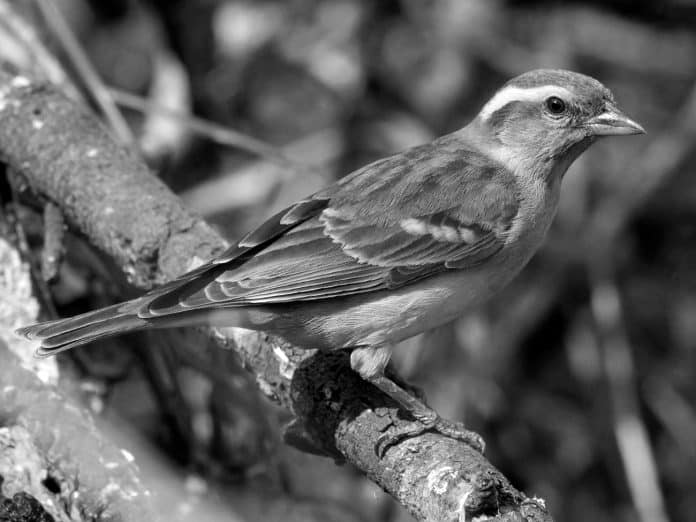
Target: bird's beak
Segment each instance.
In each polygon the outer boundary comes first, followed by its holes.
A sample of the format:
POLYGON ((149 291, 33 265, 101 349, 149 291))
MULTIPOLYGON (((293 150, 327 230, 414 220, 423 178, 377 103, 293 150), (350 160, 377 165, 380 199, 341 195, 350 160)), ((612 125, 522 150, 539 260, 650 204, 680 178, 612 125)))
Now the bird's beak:
POLYGON ((628 117, 618 109, 608 104, 605 111, 599 115, 592 118, 586 123, 587 127, 594 136, 605 136, 624 135, 645 134, 645 129, 639 124, 628 117))

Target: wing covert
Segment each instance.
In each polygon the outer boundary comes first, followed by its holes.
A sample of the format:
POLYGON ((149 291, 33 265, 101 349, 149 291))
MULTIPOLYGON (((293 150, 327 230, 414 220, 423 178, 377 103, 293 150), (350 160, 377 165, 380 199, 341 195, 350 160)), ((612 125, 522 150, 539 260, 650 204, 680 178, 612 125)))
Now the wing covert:
POLYGON ((513 175, 480 153, 462 147, 460 138, 450 134, 434 142, 373 163, 349 175, 336 183, 274 216, 193 277, 153 302, 144 314, 152 316, 211 306, 248 306, 334 298, 401 287, 446 270, 471 268, 496 254, 505 244, 506 234, 519 207, 517 187, 513 175))

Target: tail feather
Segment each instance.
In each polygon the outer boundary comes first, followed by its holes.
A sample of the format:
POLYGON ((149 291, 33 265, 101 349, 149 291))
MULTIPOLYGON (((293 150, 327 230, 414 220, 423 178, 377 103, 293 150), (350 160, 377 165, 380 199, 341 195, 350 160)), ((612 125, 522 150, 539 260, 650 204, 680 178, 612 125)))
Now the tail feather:
POLYGON ((145 328, 150 325, 150 321, 138 317, 138 310, 147 302, 143 297, 69 318, 40 323, 17 329, 16 334, 31 340, 37 340, 41 343, 37 351, 37 356, 49 356, 99 339, 145 328))

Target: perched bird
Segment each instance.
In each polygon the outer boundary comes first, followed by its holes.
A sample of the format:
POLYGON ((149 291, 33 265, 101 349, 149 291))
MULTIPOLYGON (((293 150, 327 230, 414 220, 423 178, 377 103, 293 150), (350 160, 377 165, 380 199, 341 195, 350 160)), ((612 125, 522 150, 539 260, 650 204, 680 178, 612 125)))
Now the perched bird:
POLYGON ((141 329, 198 324, 235 326, 278 334, 297 346, 327 350, 350 349, 352 368, 407 409, 416 421, 402 432, 385 437, 385 444, 431 429, 480 447, 479 438, 460 424, 447 421, 384 374, 394 343, 448 322, 492 296, 518 274, 543 241, 556 212, 562 178, 570 164, 599 137, 645 133, 642 127, 618 110, 611 92, 592 77, 564 70, 534 70, 514 78, 497 91, 468 126, 433 141, 370 164, 276 214, 216 259, 134 300, 70 318, 37 324, 17 330, 21 336, 40 341, 39 355, 49 355, 108 336, 141 329))

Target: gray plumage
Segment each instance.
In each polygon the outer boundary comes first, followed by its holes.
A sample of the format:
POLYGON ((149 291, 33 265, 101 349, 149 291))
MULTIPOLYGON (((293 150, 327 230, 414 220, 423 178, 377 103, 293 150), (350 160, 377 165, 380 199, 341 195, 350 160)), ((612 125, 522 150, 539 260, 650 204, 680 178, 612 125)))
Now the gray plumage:
POLYGON ((269 330, 307 347, 341 348, 392 343, 447 321, 490 296, 521 269, 541 243, 556 210, 560 179, 571 162, 601 133, 581 126, 614 106, 612 94, 596 80, 570 71, 542 71, 529 72, 508 82, 467 128, 368 165, 272 217, 218 258, 137 299, 83 315, 22 328, 18 334, 41 341, 40 354, 51 354, 106 336, 145 328, 206 322, 269 330), (536 93, 548 90, 565 96, 569 109, 565 120, 549 117, 536 93))

